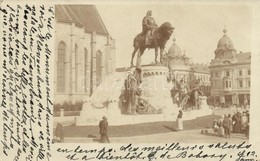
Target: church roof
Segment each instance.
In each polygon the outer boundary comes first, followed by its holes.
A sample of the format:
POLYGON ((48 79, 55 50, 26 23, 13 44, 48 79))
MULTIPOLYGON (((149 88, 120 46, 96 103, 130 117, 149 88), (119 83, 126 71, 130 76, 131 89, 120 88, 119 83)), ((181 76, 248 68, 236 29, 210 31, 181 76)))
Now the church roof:
POLYGON ((214 51, 217 52, 221 50, 235 50, 233 44, 232 40, 226 35, 227 30, 225 29, 223 30, 224 34, 223 37, 220 39, 217 45, 217 49, 214 51))
POLYGON ((86 32, 94 32, 94 31, 98 34, 104 35, 108 35, 109 34, 98 12, 97 8, 93 5, 56 5, 55 8, 55 17, 57 21, 58 22, 71 23, 75 23, 75 25, 82 27, 84 27, 86 32))
POLYGON ((182 52, 179 46, 175 43, 176 39, 174 37, 173 42, 173 44, 171 46, 168 51, 168 56, 171 57, 182 56, 182 52))

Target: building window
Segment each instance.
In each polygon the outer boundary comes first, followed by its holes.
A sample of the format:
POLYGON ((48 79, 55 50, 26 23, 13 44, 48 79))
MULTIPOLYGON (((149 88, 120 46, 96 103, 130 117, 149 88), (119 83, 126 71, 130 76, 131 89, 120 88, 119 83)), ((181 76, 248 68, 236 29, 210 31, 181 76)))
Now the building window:
POLYGON ((243 86, 243 81, 241 80, 239 80, 239 87, 242 88, 243 86))
POLYGON ((60 42, 58 47, 58 51, 57 66, 57 92, 64 92, 65 90, 65 58, 66 50, 66 46, 64 42, 60 42))
POLYGON ((248 82, 248 87, 252 86, 251 85, 250 79, 248 82))
POLYGON ((226 89, 231 88, 231 81, 225 81, 225 87, 226 89))
POLYGON ((226 76, 229 77, 230 76, 230 72, 228 71, 226 71, 226 76))
POLYGON ((230 82, 226 81, 225 82, 225 87, 228 88, 228 83, 230 82))
POLYGON ((242 76, 243 74, 242 70, 239 70, 239 76, 242 76))
POLYGON ((247 72, 248 72, 248 75, 251 75, 251 70, 249 68, 247 72))

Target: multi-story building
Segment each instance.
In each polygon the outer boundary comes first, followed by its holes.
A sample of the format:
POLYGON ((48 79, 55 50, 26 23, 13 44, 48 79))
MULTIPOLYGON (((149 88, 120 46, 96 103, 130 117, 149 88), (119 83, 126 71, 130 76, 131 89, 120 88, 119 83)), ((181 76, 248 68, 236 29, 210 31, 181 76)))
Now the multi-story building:
POLYGON ((55 63, 54 72, 55 76, 54 83, 54 89, 55 103, 60 103, 65 101, 69 101, 73 102, 82 100, 86 96, 91 95, 95 89, 102 81, 106 75, 115 72, 115 41, 111 37, 108 32, 95 6, 91 5, 56 5, 55 10, 55 16, 56 20, 55 29, 55 63))
POLYGON ((211 83, 211 95, 215 103, 233 104, 240 105, 250 105, 250 92, 251 60, 251 52, 241 52, 237 53, 233 45, 232 41, 227 35, 227 30, 225 29, 223 30, 224 34, 223 37, 220 39, 217 45, 217 49, 215 51, 215 58, 211 61, 210 65, 211 83))
POLYGON ((209 69, 207 64, 190 63, 190 59, 187 55, 186 57, 185 50, 183 53, 180 47, 176 44, 176 40, 174 37, 173 42, 166 55, 166 61, 165 65, 167 65, 169 69, 170 74, 174 77, 176 81, 179 81, 184 78, 185 82, 187 82, 187 84, 191 84, 192 81, 200 79, 200 87, 204 94, 208 96, 210 95, 210 74, 209 69))

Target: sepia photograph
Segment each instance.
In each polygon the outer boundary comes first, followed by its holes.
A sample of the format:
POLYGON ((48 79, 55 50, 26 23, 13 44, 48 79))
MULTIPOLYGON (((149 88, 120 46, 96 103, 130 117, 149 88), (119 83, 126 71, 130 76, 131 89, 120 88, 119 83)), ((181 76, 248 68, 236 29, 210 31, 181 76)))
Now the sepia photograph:
POLYGON ((172 142, 195 143, 240 143, 249 141, 250 125, 250 108, 252 33, 252 9, 246 5, 133 5, 55 4, 55 12, 53 96, 53 143, 161 143, 172 142))
POLYGON ((260 120, 258 119, 260 110, 259 91, 260 63, 260 3, 253 0, 245 1, 209 1, 187 0, 183 1, 155 0, 128 1, 114 0, 109 1, 81 0, 72 1, 68 0, 40 1, 0 0, 0 35, 1 39, 0 56, 1 67, 0 128, 0 160, 27 161, 35 161, 110 160, 164 161, 168 160, 247 161, 259 161, 260 140, 258 136, 260 120))

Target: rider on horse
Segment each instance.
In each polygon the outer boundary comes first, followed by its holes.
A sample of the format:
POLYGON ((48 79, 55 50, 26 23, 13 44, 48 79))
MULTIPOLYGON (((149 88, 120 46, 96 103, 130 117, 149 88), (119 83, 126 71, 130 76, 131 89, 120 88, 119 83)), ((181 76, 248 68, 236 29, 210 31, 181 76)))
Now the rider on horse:
POLYGON ((143 19, 142 23, 143 29, 142 27, 142 32, 145 37, 145 45, 149 45, 150 44, 149 41, 150 35, 152 35, 155 28, 157 28, 157 25, 153 17, 152 16, 152 12, 153 11, 149 10, 146 15, 143 19))

